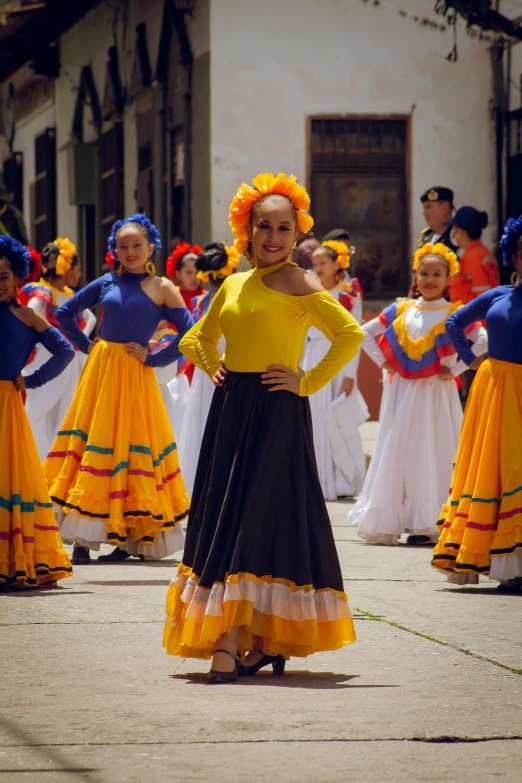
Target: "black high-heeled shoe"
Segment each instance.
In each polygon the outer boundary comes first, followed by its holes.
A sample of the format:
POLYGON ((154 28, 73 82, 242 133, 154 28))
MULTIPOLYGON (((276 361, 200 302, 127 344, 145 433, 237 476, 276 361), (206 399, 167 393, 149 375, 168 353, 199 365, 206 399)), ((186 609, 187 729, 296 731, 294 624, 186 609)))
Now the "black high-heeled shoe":
POLYGON ((273 675, 280 676, 284 675, 286 661, 284 657, 280 655, 275 656, 263 655, 262 656, 259 661, 250 666, 243 664, 238 671, 239 676, 255 676, 259 670, 271 664, 273 671, 273 675))
POLYGON ((242 665, 242 662, 239 656, 227 650, 222 649, 218 649, 213 651, 216 653, 225 653, 235 659, 236 663, 235 669, 230 672, 224 672, 212 669, 208 672, 208 684, 229 683, 237 681, 238 671, 242 665))

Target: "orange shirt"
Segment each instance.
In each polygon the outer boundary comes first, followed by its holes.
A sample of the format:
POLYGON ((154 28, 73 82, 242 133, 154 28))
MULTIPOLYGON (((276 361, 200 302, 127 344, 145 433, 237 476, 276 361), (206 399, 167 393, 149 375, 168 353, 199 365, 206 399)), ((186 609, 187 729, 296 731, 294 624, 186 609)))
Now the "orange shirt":
POLYGON ((497 261, 486 246, 479 240, 473 240, 466 248, 460 260, 460 272, 451 279, 449 285, 451 302, 460 302, 465 305, 483 293, 500 285, 499 269, 497 261))

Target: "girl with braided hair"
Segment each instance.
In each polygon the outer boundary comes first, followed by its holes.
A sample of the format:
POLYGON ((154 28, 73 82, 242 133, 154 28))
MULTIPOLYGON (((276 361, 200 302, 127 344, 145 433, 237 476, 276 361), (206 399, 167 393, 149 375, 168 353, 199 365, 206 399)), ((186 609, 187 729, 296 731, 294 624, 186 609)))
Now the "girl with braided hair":
POLYGON ((515 267, 510 285, 497 287, 483 294, 452 315, 447 321, 447 331, 462 360, 472 369, 477 369, 479 363, 467 343, 466 330, 473 321, 485 320, 489 340, 488 357, 480 366, 471 390, 466 409, 456 458, 449 498, 443 507, 438 525, 440 537, 434 552, 432 565, 448 574, 448 581, 458 584, 477 583, 481 574, 500 582, 498 589, 502 592, 520 591, 522 587, 522 262, 522 216, 507 222, 500 245, 506 261, 515 267))
POLYGON ((163 557, 182 548, 184 536, 180 524, 188 512, 189 501, 180 472, 174 436, 153 369, 175 361, 179 358, 178 342, 193 323, 179 293, 169 279, 156 277, 152 260, 161 246, 158 232, 145 215, 137 214, 114 224, 109 240, 109 249, 117 260, 115 270, 90 283, 57 311, 56 318, 69 339, 89 357, 72 403, 44 465, 44 470, 64 540, 76 543, 74 561, 89 563, 89 549, 98 550, 101 543, 113 543, 117 548, 104 558, 110 561, 124 560, 132 555, 163 557), (78 326, 77 317, 85 309, 99 304, 104 308, 99 341, 91 342, 78 326), (163 319, 176 327, 179 336, 160 352, 150 353, 148 343, 163 319))
MULTIPOLYGON (((81 274, 81 263, 74 244, 68 239, 57 238, 43 249, 41 256, 41 274, 38 280, 29 282, 23 286, 18 298, 20 303, 29 307, 39 313, 51 324, 63 333, 56 319, 56 310, 73 296, 81 274)), ((77 350, 73 360, 59 377, 53 380, 42 390, 31 390, 27 393, 26 408, 42 463, 46 457, 72 401, 84 364, 83 357, 77 350)), ((33 356, 23 373, 28 374, 33 372, 49 359, 49 353, 41 343, 36 348, 33 356)), ((78 326, 87 337, 91 334, 96 324, 96 319, 92 311, 87 308, 78 316, 78 326)))
MULTIPOLYGON (((420 298, 397 301, 385 309, 380 316, 364 324, 365 340, 362 347, 377 365, 391 373, 392 380, 383 402, 375 451, 360 495, 347 519, 358 528, 358 536, 372 543, 396 545, 404 534, 409 545, 426 545, 437 538, 436 520, 447 493, 462 420, 462 411, 455 378, 467 368, 458 358, 445 327, 446 319, 461 306, 457 303, 451 305, 444 296, 450 277, 458 273, 459 267, 456 255, 440 242, 434 245, 427 243, 416 252, 414 267, 420 298)), ((479 356, 487 350, 487 334, 478 323, 469 323, 466 337, 473 342, 473 356, 479 356)))
POLYGON ((208 683, 234 682, 238 675, 252 675, 270 664, 275 674, 283 674, 287 658, 340 648, 356 640, 329 519, 316 469, 308 397, 330 381, 356 353, 363 335, 356 321, 314 278, 289 260, 298 233, 310 231, 309 196, 293 176, 262 174, 253 179, 254 188, 242 183, 231 205, 230 217, 237 253, 250 252, 254 271, 227 276, 204 315, 182 341, 181 350, 214 381, 215 389, 200 452, 183 560, 168 590, 164 644, 169 654, 186 657, 213 659, 208 683), (327 355, 312 369, 304 373, 298 366, 308 329, 313 323, 326 332, 332 343, 327 355), (223 335, 227 343, 223 358, 217 345, 223 335))
POLYGON ((38 313, 16 302, 16 284, 28 274, 29 252, 15 238, 0 236, 0 392, 0 430, 2 434, 2 447, 0 455, 0 586, 18 588, 48 586, 72 573, 69 557, 63 547, 53 513, 52 506, 31 429, 21 398, 21 391, 36 389, 59 375, 74 358, 74 350, 61 334, 38 313), (44 344, 50 358, 30 375, 22 376, 21 371, 33 349, 38 342, 44 344))

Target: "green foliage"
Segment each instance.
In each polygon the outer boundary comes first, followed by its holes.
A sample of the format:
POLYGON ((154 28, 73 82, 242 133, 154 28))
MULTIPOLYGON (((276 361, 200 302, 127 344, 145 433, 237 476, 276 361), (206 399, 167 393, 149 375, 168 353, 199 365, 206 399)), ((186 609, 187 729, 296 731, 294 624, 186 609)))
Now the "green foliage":
POLYGON ((492 4, 491 0, 436 0, 434 9, 437 14, 444 16, 449 24, 455 24, 458 16, 466 21, 468 26, 477 26, 483 29, 490 29, 490 24, 489 15, 492 8, 492 4))

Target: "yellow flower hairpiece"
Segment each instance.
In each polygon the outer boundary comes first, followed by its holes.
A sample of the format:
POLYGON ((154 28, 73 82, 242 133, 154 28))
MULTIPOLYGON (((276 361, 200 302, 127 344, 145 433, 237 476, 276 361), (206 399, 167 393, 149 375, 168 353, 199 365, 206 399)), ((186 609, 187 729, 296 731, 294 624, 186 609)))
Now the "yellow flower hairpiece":
POLYGON ((452 277, 459 273, 459 263, 456 254, 453 252, 442 243, 439 242, 435 244, 429 243, 424 245, 415 252, 413 268, 417 272, 421 260, 428 255, 434 255, 439 256, 445 260, 448 264, 449 270, 449 276, 452 277))
POLYGON ((341 270, 345 270, 349 268, 351 259, 350 251, 347 245, 343 241, 329 240, 322 242, 322 246, 327 247, 334 250, 337 256, 337 262, 341 270))
POLYGON ((297 212, 297 225, 300 231, 305 234, 312 228, 314 222, 312 217, 302 210, 308 210, 310 206, 310 198, 306 190, 298 184, 295 176, 279 173, 276 178, 272 173, 264 173, 259 175, 252 180, 254 188, 245 183, 241 184, 230 206, 229 223, 235 236, 234 246, 240 255, 246 249, 248 242, 247 228, 254 205, 260 198, 275 194, 285 196, 291 200, 297 212))
POLYGON ((209 282, 210 278, 217 279, 225 278, 231 275, 238 265, 240 260, 240 254, 234 246, 229 247, 224 244, 228 259, 226 265, 218 270, 200 271, 197 273, 197 277, 204 282, 209 282))
POLYGON ((58 277, 67 273, 72 265, 73 258, 76 253, 76 246, 67 238, 57 238, 54 242, 60 249, 60 253, 57 258, 55 266, 55 270, 58 277))

